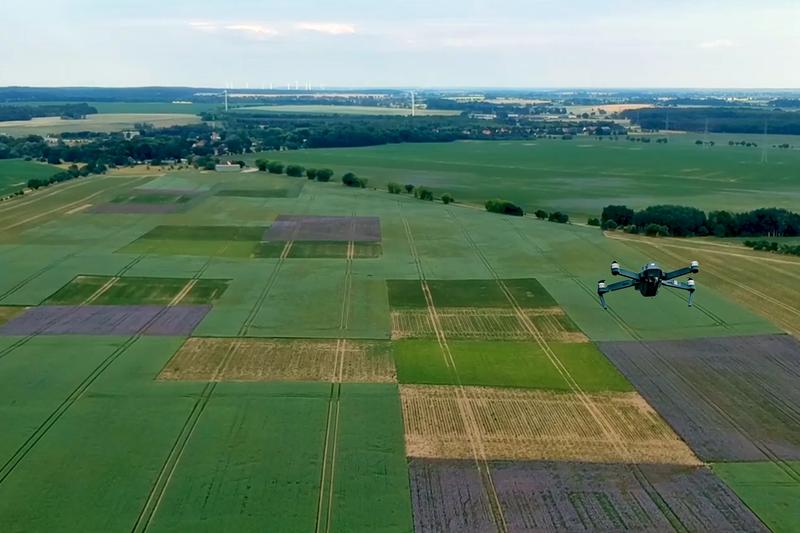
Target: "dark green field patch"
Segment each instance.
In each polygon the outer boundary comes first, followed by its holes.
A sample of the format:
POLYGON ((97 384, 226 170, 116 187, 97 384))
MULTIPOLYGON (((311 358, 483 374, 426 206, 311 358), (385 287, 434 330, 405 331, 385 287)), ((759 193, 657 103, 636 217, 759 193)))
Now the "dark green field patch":
POLYGON ((394 309, 423 309, 427 307, 427 303, 419 280, 386 280, 390 307, 394 309))
POLYGON ((522 279, 505 279, 503 282, 519 306, 523 308, 532 308, 553 307, 559 305, 537 279, 533 278, 524 278, 522 279))
POLYGON ((159 225, 143 235, 140 239, 157 240, 187 240, 210 241, 248 241, 259 242, 266 228, 262 226, 204 226, 182 225, 159 225))
POLYGON ((435 307, 467 307, 471 308, 482 307, 490 307, 494 308, 509 307, 510 303, 498 284, 495 280, 429 280, 428 283, 435 307))
MULTIPOLYGON (((348 251, 348 242, 338 241, 293 241, 286 258, 293 259, 346 259, 348 251)), ((281 256, 287 243, 283 241, 261 242, 253 252, 253 257, 264 258, 277 258, 281 256)), ((354 242, 354 259, 379 258, 382 253, 382 247, 380 243, 366 242, 354 242)))
MULTIPOLYGON (((77 305, 81 304, 104 305, 126 305, 130 304, 145 305, 169 304, 186 287, 190 280, 183 278, 163 278, 123 277, 115 280, 107 276, 78 276, 47 299, 44 303, 50 305, 77 305)), ((212 279, 201 279, 196 282, 179 302, 185 304, 198 304, 211 303, 219 299, 227 288, 230 280, 212 279)))
MULTIPOLYGON (((570 387, 536 342, 518 341, 447 341, 454 360, 460 384, 465 385, 543 389, 563 391, 571 391, 570 387)), ((588 392, 608 391, 621 392, 633 391, 632 386, 598 350, 592 343, 558 343, 554 342, 549 344, 553 351, 582 389, 588 392)), ((405 340, 394 343, 394 353, 398 382, 404 384, 457 385, 455 374, 446 362, 438 342, 429 340, 405 340)))

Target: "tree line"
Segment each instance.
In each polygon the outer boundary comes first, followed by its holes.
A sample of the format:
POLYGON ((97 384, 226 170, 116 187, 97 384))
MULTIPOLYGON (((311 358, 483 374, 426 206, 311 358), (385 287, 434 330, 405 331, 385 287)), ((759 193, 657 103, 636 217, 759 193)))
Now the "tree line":
POLYGON ((646 130, 663 130, 668 123, 670 129, 698 132, 703 132, 708 126, 708 131, 716 133, 741 133, 754 134, 763 133, 766 122, 769 133, 791 135, 800 134, 800 113, 776 110, 769 108, 710 107, 706 108, 653 108, 623 111, 621 114, 646 130))
POLYGON ((0 122, 5 121, 25 121, 40 117, 60 117, 68 119, 81 119, 91 114, 97 114, 97 109, 85 103, 69 104, 26 105, 0 105, 0 122))
POLYGON ((658 205, 635 211, 623 205, 609 205, 603 209, 600 220, 603 229, 613 230, 621 228, 630 233, 644 233, 650 235, 675 236, 682 237, 714 235, 718 237, 759 236, 779 237, 800 235, 800 214, 781 208, 762 208, 737 213, 724 210, 711 211, 707 214, 702 210, 692 207, 672 205, 658 205))

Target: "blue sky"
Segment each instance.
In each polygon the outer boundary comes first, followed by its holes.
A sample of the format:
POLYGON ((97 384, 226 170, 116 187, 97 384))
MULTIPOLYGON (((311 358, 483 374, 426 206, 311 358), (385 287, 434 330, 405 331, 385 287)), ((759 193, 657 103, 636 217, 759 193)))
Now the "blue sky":
POLYGON ((530 0, 346 1, 230 0, 47 0, 23 2, 4 0, 0 51, 0 85, 174 85, 256 87, 310 82, 313 86, 392 86, 435 87, 470 86, 513 87, 800 87, 800 1, 676 0, 660 1, 530 0))

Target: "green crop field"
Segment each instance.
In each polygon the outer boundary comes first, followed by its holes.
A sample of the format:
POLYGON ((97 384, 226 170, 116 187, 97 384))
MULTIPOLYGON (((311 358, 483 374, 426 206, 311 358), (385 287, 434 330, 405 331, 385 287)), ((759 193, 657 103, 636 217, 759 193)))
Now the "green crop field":
MULTIPOLYGON (((289 113, 323 115, 357 115, 380 116, 411 116, 411 108, 397 108, 370 106, 330 105, 321 104, 319 105, 275 105, 245 106, 233 108, 233 112, 289 113)), ((417 109, 416 114, 420 116, 451 116, 458 115, 460 111, 417 109)))
POLYGON ((0 134, 14 136, 59 134, 69 132, 115 132, 133 128, 135 124, 144 123, 152 124, 156 127, 168 127, 172 126, 199 123, 201 118, 193 114, 177 113, 103 113, 88 115, 85 119, 73 120, 56 117, 48 117, 34 118, 28 121, 10 121, 0 122, 0 134))
MULTIPOLYGON (((750 138, 761 143, 759 136, 711 135, 717 144, 708 150, 694 145, 697 135, 672 135, 668 144, 643 143, 579 138, 569 141, 543 139, 534 141, 507 142, 469 141, 439 144, 405 144, 374 147, 301 151, 282 154, 277 159, 310 167, 330 167, 340 174, 350 171, 369 179, 369 186, 383 188, 391 181, 427 186, 439 194, 450 192, 457 200, 483 204, 487 199, 502 198, 516 202, 529 211, 541 208, 547 211, 562 210, 584 221, 588 215, 597 216, 604 205, 622 203, 639 208, 658 203, 674 203, 705 208, 746 209, 768 206, 792 208, 800 204, 800 191, 797 186, 796 170, 800 164, 800 150, 770 150, 768 165, 761 163, 761 149, 727 146, 728 139, 750 138)), ((269 154, 251 156, 252 161, 259 157, 276 158, 269 154)), ((779 142, 777 136, 770 144, 779 142)))
POLYGON ((61 171, 58 167, 36 162, 17 159, 10 159, 6 160, 0 160, 0 197, 26 188, 28 180, 33 178, 42 179, 47 179, 61 171))
MULTIPOLYGON (((421 201, 408 194, 392 195, 379 186, 384 181, 417 182, 471 201, 496 196, 587 214, 617 193, 632 204, 677 200, 744 205, 792 201, 793 151, 771 157, 768 167, 735 162, 727 146, 694 152, 694 146, 679 139, 664 147, 593 141, 517 143, 462 143, 280 153, 280 159, 364 173, 378 189, 359 189, 256 172, 227 175, 211 172, 146 170, 95 176, 51 186, 0 204, 0 531, 28 530, 65 531, 408 531, 419 526, 419 494, 428 494, 410 474, 407 455, 441 462, 442 477, 432 482, 470 503, 484 500, 467 481, 448 477, 453 460, 462 460, 476 476, 479 491, 498 487, 500 507, 531 511, 528 492, 508 503, 509 482, 495 484, 496 462, 531 459, 572 450, 581 461, 660 457, 662 447, 676 450, 669 460, 696 468, 701 462, 675 433, 649 396, 637 394, 636 381, 604 355, 602 342, 676 340, 795 332, 800 261, 713 240, 646 239, 585 226, 490 214, 471 205, 421 201), (128 335, 104 334, 101 315, 94 335, 55 316, 56 332, 45 317, 32 330, 27 322, 65 305, 87 305, 93 310, 147 304, 164 307, 202 305, 205 313, 186 333, 166 335, 143 327, 128 335), (695 307, 688 308, 684 293, 667 292, 648 300, 631 291, 609 295, 609 311, 601 309, 594 289, 614 259, 633 269, 654 258, 670 269, 684 265, 701 253, 695 307), (329 241, 261 241, 281 214, 379 218, 380 241, 350 242, 345 232, 329 241), (169 196, 192 195, 191 209, 163 213, 154 188, 169 196), (118 214, 91 209, 154 197, 146 212, 118 214), (674 172, 685 187, 671 187, 658 180, 674 172), (201 379, 181 373, 180 362, 203 371, 201 379), (602 162, 615 177, 588 177, 602 162), (786 196, 773 195, 762 182, 767 175, 786 196), (287 381, 286 376, 314 376, 317 381, 287 381), (771 274, 758 285, 756 265, 771 274), (374 359, 364 347, 379 345, 381 354, 374 359), (264 345, 293 351, 278 357, 264 345), (764 301, 783 311, 769 314, 764 301)), ((790 530, 797 524, 781 503, 795 497, 793 485, 765 468, 736 471, 733 463, 713 468, 768 526, 790 530)), ((758 157, 742 148, 736 157, 758 157)))
POLYGON ((800 499, 800 481, 797 477, 797 472, 800 467, 800 462, 789 462, 782 467, 773 463, 719 463, 712 465, 713 469, 760 518, 776 533, 789 533, 800 530, 800 509, 797 504, 800 499))

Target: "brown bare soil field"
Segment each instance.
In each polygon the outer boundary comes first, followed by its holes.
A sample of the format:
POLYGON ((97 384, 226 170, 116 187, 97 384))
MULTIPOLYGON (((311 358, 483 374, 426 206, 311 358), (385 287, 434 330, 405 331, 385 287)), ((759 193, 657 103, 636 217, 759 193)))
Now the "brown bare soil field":
POLYGON ((237 339, 217 338, 190 338, 186 342, 161 371, 158 380, 238 381, 332 381, 340 379, 345 382, 391 383, 396 381, 396 373, 387 343, 373 342, 347 341, 345 349, 337 352, 337 342, 332 340, 237 339))
MULTIPOLYGON (((522 340, 530 338, 530 333, 521 322, 513 309, 495 308, 437 308, 436 313, 439 325, 446 338, 468 340, 522 340)), ((528 309, 524 311, 542 333, 546 340, 566 342, 588 342, 587 338, 577 329, 561 308, 528 309)), ((428 310, 418 309, 392 311, 392 338, 396 340, 408 338, 436 338, 428 310)))
POLYGON ((583 399, 575 394, 536 390, 465 387, 462 398, 454 387, 402 385, 401 396, 404 414, 407 454, 412 457, 466 459, 474 455, 461 413, 468 412, 475 421, 479 435, 471 436, 478 439, 487 459, 530 460, 637 463, 699 464, 698 459, 642 397, 635 393, 601 393, 585 395, 583 399), (592 411, 601 413, 603 423, 599 422, 592 411), (595 406, 589 410, 585 403, 586 398, 595 406), (614 432, 609 436, 608 427, 614 432))

